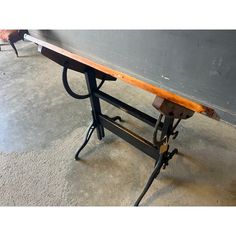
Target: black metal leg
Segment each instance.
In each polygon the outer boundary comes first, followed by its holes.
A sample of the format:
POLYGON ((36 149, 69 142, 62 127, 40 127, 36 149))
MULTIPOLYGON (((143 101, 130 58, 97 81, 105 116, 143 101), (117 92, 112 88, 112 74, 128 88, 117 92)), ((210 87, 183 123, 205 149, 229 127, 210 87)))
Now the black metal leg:
POLYGON ((178 150, 176 147, 172 152, 168 153, 167 158, 166 156, 166 160, 163 166, 163 169, 167 168, 165 167, 168 166, 169 159, 170 161, 174 155, 177 154, 178 154, 178 150))
MULTIPOLYGON (((162 115, 160 115, 160 119, 158 120, 157 121, 157 125, 155 126, 154 137, 153 139, 155 144, 159 145, 160 146, 156 146, 159 150, 159 155, 155 163, 154 169, 149 178, 142 192, 135 203, 134 206, 138 206, 141 201, 151 186, 154 180, 158 175, 160 172, 161 168, 165 169, 168 164, 168 162, 174 155, 178 153, 178 149, 175 149, 171 152, 169 152, 169 147, 168 142, 170 135, 173 135, 173 127, 174 118, 169 117, 165 117, 164 123, 161 132, 161 139, 159 142, 156 138, 157 130, 158 123, 160 123, 162 118, 162 115)), ((178 124, 174 127, 175 129, 178 124)))
POLYGON ((78 160, 80 159, 79 156, 80 153, 87 144, 89 141, 95 129, 97 130, 97 136, 100 141, 105 135, 104 132, 104 128, 100 122, 99 119, 99 115, 101 115, 101 111, 100 102, 98 98, 96 97, 95 96, 93 91, 96 91, 97 87, 95 74, 94 70, 90 69, 85 73, 88 91, 90 95, 90 100, 92 111, 93 122, 92 123, 89 127, 87 132, 83 143, 76 153, 75 155, 75 159, 78 160))
POLYGON ((152 184, 154 180, 160 172, 161 169, 163 164, 164 164, 163 159, 163 154, 160 154, 159 159, 155 167, 146 184, 143 191, 142 192, 136 201, 134 205, 134 206, 138 206, 141 201, 142 200, 144 196, 147 192, 152 184))
MULTIPOLYGON (((93 121, 89 127, 86 133, 83 144, 81 146, 78 150, 75 155, 75 159, 77 160, 81 160, 80 159, 79 155, 80 153, 87 144, 89 141, 96 127, 94 121, 93 121)), ((119 120, 121 122, 123 122, 122 118, 120 116, 116 116, 111 118, 110 119, 114 121, 119 120)))
POLYGON ((168 162, 174 155, 178 153, 178 149, 174 149, 171 153, 166 153, 160 154, 159 158, 155 166, 153 171, 148 180, 145 186, 143 191, 138 198, 135 203, 134 206, 138 206, 141 201, 151 186, 154 180, 158 175, 160 172, 161 168, 165 169, 168 164, 168 162))
POLYGON ((93 120, 97 130, 97 136, 100 141, 105 135, 104 132, 104 128, 101 124, 99 120, 99 116, 101 113, 101 108, 99 99, 95 96, 94 91, 98 90, 97 89, 97 86, 95 74, 95 71, 89 68, 85 74, 87 85, 88 91, 91 95, 90 96, 90 101, 92 109, 93 120))
POLYGON ((77 160, 81 160, 80 159, 79 155, 80 153, 87 144, 89 141, 96 127, 95 126, 93 121, 92 123, 89 127, 87 131, 86 135, 84 139, 84 141, 80 148, 78 150, 75 155, 75 159, 77 160))
POLYGON ((14 50, 17 57, 18 57, 18 52, 14 44, 10 39, 9 42, 10 44, 14 50))
MULTIPOLYGON (((64 65, 63 76, 63 83, 66 90, 71 96, 77 99, 81 99, 90 98, 93 121, 89 127, 82 145, 78 150, 75 156, 75 160, 79 160, 79 154, 88 143, 95 129, 96 129, 98 139, 100 140, 105 136, 104 129, 105 128, 143 152, 156 161, 154 168, 145 186, 143 191, 135 203, 135 206, 138 206, 140 202, 152 184, 154 180, 159 174, 162 167, 164 168, 168 165, 168 161, 179 151, 176 149, 169 153, 169 146, 168 142, 171 135, 174 139, 178 136, 178 131, 175 131, 182 117, 190 118, 193 114, 193 112, 186 108, 177 106, 178 112, 180 108, 182 112, 178 118, 172 110, 176 107, 177 104, 172 103, 171 107, 169 101, 161 99, 161 104, 159 103, 160 99, 156 98, 153 104, 154 107, 163 114, 158 120, 143 112, 99 90, 106 79, 107 80, 115 81, 117 79, 111 75, 105 73, 100 70, 78 61, 70 58, 45 47, 40 48, 41 53, 56 62, 64 65), (120 116, 109 117, 101 113, 100 99, 116 107, 138 119, 155 128, 155 131, 153 135, 153 143, 147 140, 116 122, 118 119, 121 123, 123 121, 120 116), (84 95, 80 95, 73 92, 69 86, 66 73, 68 68, 85 74, 86 81, 88 90, 88 94, 84 95), (98 79, 102 79, 102 81, 98 87, 96 81, 96 75, 98 79), (158 140, 157 136, 157 131, 162 131, 158 140), (160 121, 165 114, 164 122, 160 121), (175 124, 174 123, 174 119, 179 119, 175 124)), ((18 57, 18 53, 12 41, 10 43, 18 57)))

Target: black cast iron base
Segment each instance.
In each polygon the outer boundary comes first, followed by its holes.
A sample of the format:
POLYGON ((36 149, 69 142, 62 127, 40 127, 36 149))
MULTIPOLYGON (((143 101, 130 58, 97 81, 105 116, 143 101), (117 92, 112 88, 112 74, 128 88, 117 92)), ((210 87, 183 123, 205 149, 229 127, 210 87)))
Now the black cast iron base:
POLYGON ((169 161, 179 151, 176 149, 169 153, 169 140, 171 136, 174 140, 177 136, 179 132, 175 130, 181 119, 188 118, 194 113, 180 106, 176 106, 165 100, 162 102, 157 96, 152 105, 161 113, 158 119, 154 118, 106 93, 105 93, 100 90, 105 81, 116 81, 114 77, 94 68, 88 66, 44 47, 40 47, 41 53, 52 60, 63 66, 62 78, 64 87, 68 94, 74 98, 79 99, 84 99, 89 98, 92 112, 92 121, 86 133, 84 140, 82 144, 76 153, 75 157, 76 161, 80 159, 80 153, 88 143, 94 131, 96 131, 98 139, 101 140, 105 137, 105 129, 110 131, 127 142, 135 147, 155 160, 155 166, 141 194, 138 198, 134 205, 138 206, 140 202, 150 187, 154 180, 159 175, 161 168, 165 169, 169 161), (112 118, 102 113, 100 103, 100 99, 115 107, 120 109, 154 128, 152 143, 147 140, 118 123, 117 120, 122 121, 121 117, 117 116, 112 118), (68 68, 85 74, 85 77, 87 85, 88 93, 84 95, 80 95, 72 91, 68 83, 67 72, 68 68), (169 110, 169 107, 176 107, 176 112, 169 110), (101 80, 98 86, 97 84, 97 80, 101 80), (176 114, 180 114, 179 118, 176 114), (157 136, 160 131, 159 138, 157 136), (177 119, 177 122, 173 122, 177 119))

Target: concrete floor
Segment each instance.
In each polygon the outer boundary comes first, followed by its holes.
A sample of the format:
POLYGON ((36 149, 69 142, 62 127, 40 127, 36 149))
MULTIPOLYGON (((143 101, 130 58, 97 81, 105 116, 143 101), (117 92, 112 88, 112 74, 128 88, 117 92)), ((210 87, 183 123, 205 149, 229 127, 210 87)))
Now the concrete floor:
MULTIPOLYGON (((99 142, 94 134, 82 155, 82 160, 78 162, 74 161, 74 153, 82 141, 84 134, 91 119, 89 101, 80 101, 73 99, 67 95, 63 88, 61 80, 61 68, 38 53, 35 44, 23 42, 16 44, 20 57, 16 58, 14 53, 9 46, 4 47, 0 53, 0 201, 0 205, 5 206, 15 205, 20 206, 75 206, 79 205, 98 206, 127 206, 132 205, 142 190, 153 168, 154 161, 119 138, 107 131, 105 139, 99 142)), ((179 127, 180 134, 176 140, 172 141, 172 147, 177 147, 180 152, 170 163, 167 169, 162 171, 143 200, 141 205, 147 206, 164 205, 178 206, 193 205, 236 205, 236 129, 195 113, 193 118, 182 122, 179 127)), ((118 81, 105 83, 103 90, 157 118, 158 114, 151 104, 154 98, 151 94, 118 81)), ((151 139, 152 135, 152 128, 112 107, 102 103, 104 113, 111 115, 121 115, 125 121, 125 125, 145 137, 151 139)), ((71 71, 69 75, 73 87, 82 93, 86 92, 85 82, 82 75, 71 71)))

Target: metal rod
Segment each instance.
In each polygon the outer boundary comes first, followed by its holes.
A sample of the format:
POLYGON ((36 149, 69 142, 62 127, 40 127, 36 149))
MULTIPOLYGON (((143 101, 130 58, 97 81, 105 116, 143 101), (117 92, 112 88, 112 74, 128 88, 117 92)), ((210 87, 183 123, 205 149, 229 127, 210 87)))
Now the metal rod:
MULTIPOLYGON (((146 123, 153 127, 155 127, 155 125, 157 121, 158 120, 154 118, 133 107, 132 107, 116 98, 113 97, 101 91, 98 91, 94 93, 96 97, 101 99, 114 106, 129 114, 146 123)), ((161 130, 163 124, 161 122, 160 125, 159 129, 161 130)))
POLYGON ((156 148, 152 143, 141 137, 136 134, 128 129, 115 122, 111 119, 106 116, 102 115, 99 116, 100 120, 100 121, 103 126, 104 127, 113 133, 129 143, 149 156, 155 160, 157 160, 159 157, 159 149, 156 148))
POLYGON ((97 88, 96 78, 95 75, 95 71, 92 69, 88 69, 85 73, 85 75, 88 91, 91 95, 90 97, 90 101, 92 109, 92 112, 93 118, 97 132, 97 136, 100 141, 105 135, 104 132, 104 129, 100 122, 99 117, 99 116, 101 113, 101 109, 100 102, 98 98, 94 96, 94 92, 97 88))

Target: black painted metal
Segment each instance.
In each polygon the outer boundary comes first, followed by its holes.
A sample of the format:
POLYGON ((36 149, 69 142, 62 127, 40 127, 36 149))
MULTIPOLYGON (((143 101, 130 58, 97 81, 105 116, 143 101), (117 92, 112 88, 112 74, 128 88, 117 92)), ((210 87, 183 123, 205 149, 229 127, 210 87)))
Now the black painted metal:
MULTIPOLYGON (((76 99, 86 99, 90 97, 91 95, 91 93, 89 93, 85 95, 80 95, 74 92, 73 91, 70 87, 68 82, 67 73, 67 72, 69 65, 68 61, 67 63, 66 61, 63 69, 62 78, 63 84, 65 89, 69 95, 76 99)), ((96 91, 99 90, 102 86, 104 84, 105 80, 102 80, 98 86, 97 85, 96 91)), ((94 93, 95 91, 91 92, 94 93)))
MULTIPOLYGON (((103 92, 99 91, 96 82, 95 70, 88 68, 85 74, 88 89, 92 110, 93 121, 88 130, 83 143, 75 155, 75 159, 79 161, 79 154, 87 144, 89 141, 95 128, 97 129, 97 134, 99 141, 105 136, 104 129, 105 128, 132 145, 155 160, 155 164, 154 169, 147 182, 141 194, 133 206, 138 206, 144 196, 148 190, 151 186, 154 180, 160 172, 161 168, 165 168, 168 164, 169 160, 179 151, 175 149, 171 152, 169 152, 169 145, 167 144, 168 148, 163 153, 161 150, 162 141, 159 145, 155 145, 159 142, 154 142, 153 144, 130 130, 117 123, 116 120, 122 121, 121 117, 117 116, 111 118, 101 113, 101 108, 99 99, 102 99, 108 103, 139 119, 152 126, 155 126, 155 133, 158 129, 161 130, 161 139, 168 142, 170 135, 175 135, 174 131, 178 124, 179 124, 180 120, 174 125, 174 118, 165 116, 164 123, 161 122, 163 116, 161 113, 158 121, 154 118, 140 111, 117 99, 103 92)), ((66 72, 64 67, 63 74, 63 83, 65 78, 67 79, 66 72)), ((66 90, 70 95, 70 90, 69 93, 66 88, 66 90)), ((74 97, 73 94, 70 96, 74 97)), ((156 133, 155 136, 156 139, 156 133)))
POLYGON ((166 116, 165 115, 164 122, 164 123, 161 134, 161 139, 164 139, 165 135, 169 140, 169 138, 172 133, 174 118, 166 116))
POLYGON ((138 206, 145 195, 151 186, 154 180, 160 172, 161 169, 164 163, 163 160, 163 156, 164 158, 163 154, 160 154, 159 158, 156 165, 155 165, 154 169, 151 174, 142 192, 134 204, 134 206, 138 206))
POLYGON ((89 127, 87 131, 86 135, 84 139, 84 141, 78 150, 75 155, 75 159, 77 160, 81 160, 80 159, 79 155, 81 151, 82 151, 89 141, 96 127, 94 123, 94 120, 91 125, 89 127))
POLYGON ((10 39, 9 42, 9 43, 13 49, 17 57, 18 57, 18 52, 15 46, 14 41, 13 43, 10 39))
POLYGON ((160 153, 159 158, 154 167, 154 169, 151 174, 142 192, 134 204, 134 206, 138 206, 145 195, 151 186, 154 180, 159 174, 162 168, 165 169, 168 164, 168 162, 174 155, 178 153, 178 151, 179 150, 175 149, 171 152, 160 153))
POLYGON ((115 122, 111 119, 106 116, 102 115, 100 115, 100 121, 103 126, 110 131, 126 141, 149 156, 154 159, 157 160, 159 156, 159 149, 158 149, 150 142, 131 131, 130 130, 115 122))
POLYGON ((160 125, 163 115, 164 114, 160 114, 158 119, 154 128, 153 138, 153 142, 154 146, 158 147, 158 146, 162 145, 163 141, 165 141, 163 137, 162 139, 161 136, 159 140, 157 138, 158 128, 160 125))
MULTIPOLYGON (((95 91, 95 96, 118 108, 127 113, 148 124, 153 127, 155 126, 157 119, 154 118, 150 116, 127 104, 123 102, 118 99, 111 96, 101 91, 97 91, 96 93, 95 91)), ((163 123, 162 124, 161 122, 159 127, 161 130, 163 123)))
MULTIPOLYGON (((83 143, 75 155, 75 159, 79 161, 79 154, 88 143, 95 129, 97 130, 97 136, 100 141, 105 136, 104 129, 105 128, 143 152, 155 160, 156 164, 152 173, 143 191, 134 205, 138 206, 143 197, 150 187, 152 183, 159 173, 162 167, 166 167, 168 165, 168 161, 178 152, 176 148, 173 152, 169 152, 169 145, 167 144, 168 148, 162 151, 161 142, 160 145, 155 145, 126 128, 116 122, 116 120, 122 121, 121 117, 118 116, 111 118, 106 115, 103 115, 101 111, 100 100, 101 99, 131 115, 148 124, 154 127, 156 131, 161 129, 161 139, 166 138, 166 142, 168 142, 170 136, 176 134, 173 133, 179 122, 179 120, 173 127, 174 117, 165 117, 163 124, 160 118, 158 121, 154 118, 140 111, 117 99, 105 93, 98 90, 100 86, 98 88, 96 81, 96 71, 89 67, 83 68, 86 80, 88 91, 88 95, 82 96, 74 93, 70 88, 67 79, 67 65, 64 64, 63 77, 63 81, 66 91, 73 97, 79 99, 90 98, 93 119, 92 123, 89 127, 83 143)), ((50 51, 45 50, 49 58, 55 59, 50 53, 50 51)), ((60 58, 60 61, 65 61, 66 58, 64 58, 56 54, 56 58, 60 58)), ((160 115, 161 119, 164 115, 160 115)))
POLYGON ((62 77, 63 84, 65 89, 69 95, 76 99, 85 99, 89 98, 91 94, 90 93, 85 95, 80 95, 74 92, 73 91, 70 87, 68 81, 67 74, 68 66, 68 62, 65 62, 63 70, 62 77))
POLYGON ((104 136, 104 129, 100 122, 99 117, 100 114, 101 116, 101 108, 99 99, 94 95, 93 91, 95 91, 97 90, 97 86, 95 74, 95 71, 91 69, 88 69, 85 73, 86 80, 88 91, 91 95, 90 97, 90 101, 92 109, 93 118, 97 131, 97 136, 100 141, 104 136))
POLYGON ((102 80, 112 81, 116 81, 117 79, 100 71, 93 68, 91 68, 75 60, 73 60, 65 56, 47 48, 43 47, 40 44, 38 47, 38 51, 40 51, 42 55, 46 56, 46 57, 62 66, 63 67, 66 65, 64 64, 68 64, 68 69, 70 69, 81 73, 85 73, 88 69, 93 69, 95 72, 95 77, 102 80))

